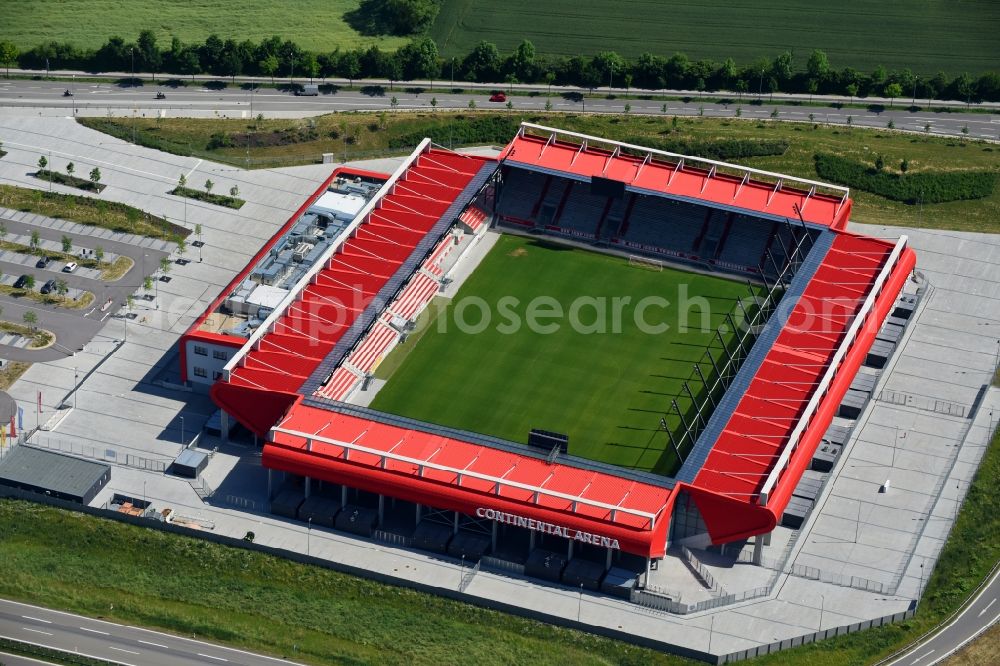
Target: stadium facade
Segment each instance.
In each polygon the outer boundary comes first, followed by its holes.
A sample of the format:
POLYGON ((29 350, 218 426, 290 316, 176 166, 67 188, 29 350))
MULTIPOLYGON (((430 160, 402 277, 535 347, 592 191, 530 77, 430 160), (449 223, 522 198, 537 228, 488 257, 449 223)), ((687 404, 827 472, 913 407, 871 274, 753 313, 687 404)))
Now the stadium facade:
POLYGON ((847 231, 852 201, 844 188, 525 123, 496 159, 459 154, 423 141, 393 174, 336 171, 182 337, 182 378, 205 385, 221 410, 261 440, 274 513, 476 560, 486 555, 540 577, 593 586, 610 570, 641 573, 672 544, 720 545, 768 534, 779 524, 797 486, 916 263, 905 237, 892 242, 847 231), (411 332, 417 317, 448 282, 452 270, 491 227, 545 235, 620 253, 748 278, 767 289, 769 314, 728 358, 740 362, 720 372, 725 394, 692 420, 683 464, 672 479, 379 412, 351 402, 384 357, 411 332), (261 285, 267 286, 230 332, 206 324, 233 316, 261 285), (330 193, 355 200, 321 206, 330 193), (279 242, 293 258, 281 265, 279 242), (260 268, 272 256, 279 265, 260 268))

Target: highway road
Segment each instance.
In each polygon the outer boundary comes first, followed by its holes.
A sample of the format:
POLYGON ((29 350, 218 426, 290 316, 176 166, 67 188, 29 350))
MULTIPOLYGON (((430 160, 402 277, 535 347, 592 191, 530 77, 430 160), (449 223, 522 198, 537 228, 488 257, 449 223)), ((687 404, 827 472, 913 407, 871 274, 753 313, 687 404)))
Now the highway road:
MULTIPOLYGON (((229 664, 244 666, 271 666, 297 663, 283 659, 261 655, 193 639, 105 621, 6 600, 0 600, 0 636, 133 666, 197 666, 229 664)), ((1 663, 6 657, 0 656, 1 663)))
MULTIPOLYGON (((357 90, 340 90, 315 97, 300 97, 272 88, 245 89, 236 84, 223 89, 208 89, 198 82, 176 87, 145 85, 130 87, 110 81, 73 83, 9 79, 0 81, 0 109, 33 108, 60 115, 96 116, 233 117, 305 117, 341 111, 392 111, 392 98, 397 100, 396 110, 467 110, 471 99, 479 109, 505 110, 505 104, 489 102, 489 91, 474 91, 452 94, 449 87, 422 89, 396 84, 395 89, 367 94, 357 90), (166 100, 155 100, 157 91, 165 92, 166 100), (74 91, 72 98, 62 96, 67 87, 74 91)), ((855 126, 885 128, 891 120, 898 129, 934 134, 994 140, 1000 140, 1000 113, 951 113, 923 111, 911 112, 900 102, 896 108, 880 111, 772 103, 752 104, 748 95, 743 103, 720 104, 718 99, 664 102, 636 98, 587 98, 569 93, 547 97, 543 92, 533 96, 514 95, 509 98, 515 110, 543 111, 548 100, 555 112, 623 113, 627 103, 635 114, 722 117, 735 117, 738 109, 743 119, 772 119, 775 109, 779 120, 806 122, 819 122, 843 125, 850 123, 855 126)))
POLYGON ((930 634, 927 638, 908 649, 903 653, 881 663, 885 666, 928 666, 939 663, 956 652, 1000 620, 1000 569, 997 569, 989 580, 970 602, 961 611, 942 628, 930 634))

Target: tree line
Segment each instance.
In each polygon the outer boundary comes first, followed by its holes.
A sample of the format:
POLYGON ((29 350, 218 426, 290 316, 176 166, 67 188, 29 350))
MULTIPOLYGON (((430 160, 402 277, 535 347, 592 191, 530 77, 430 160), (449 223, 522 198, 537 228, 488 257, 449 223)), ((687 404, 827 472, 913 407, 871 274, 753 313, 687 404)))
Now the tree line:
POLYGON ((788 50, 771 59, 763 57, 739 66, 731 57, 722 62, 707 59, 693 60, 682 52, 666 57, 646 52, 631 61, 612 51, 603 51, 593 56, 541 56, 530 41, 524 40, 512 53, 502 54, 494 43, 482 41, 463 57, 443 58, 431 37, 417 37, 393 53, 374 47, 318 53, 302 49, 293 41, 273 36, 258 43, 210 36, 202 43, 184 43, 175 37, 163 48, 152 31, 144 29, 133 43, 115 35, 98 49, 80 49, 69 43, 49 42, 20 53, 11 42, 0 42, 0 64, 28 69, 75 69, 97 72, 118 71, 178 75, 208 74, 221 77, 247 75, 295 78, 387 79, 391 81, 441 80, 504 84, 523 83, 570 85, 592 89, 603 86, 706 91, 727 90, 741 95, 777 93, 836 94, 854 97, 881 96, 897 99, 953 99, 967 102, 1000 101, 1000 74, 988 71, 977 78, 967 73, 948 78, 942 71, 932 75, 918 75, 908 69, 890 72, 880 65, 868 73, 849 67, 836 69, 822 50, 814 50, 802 64, 788 50))

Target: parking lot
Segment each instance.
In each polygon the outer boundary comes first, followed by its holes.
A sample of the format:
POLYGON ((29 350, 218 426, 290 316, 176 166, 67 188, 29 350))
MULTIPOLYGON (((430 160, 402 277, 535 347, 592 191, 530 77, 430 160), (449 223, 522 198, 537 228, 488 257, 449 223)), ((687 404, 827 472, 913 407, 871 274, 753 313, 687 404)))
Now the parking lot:
POLYGON ((26 312, 33 312, 38 319, 35 325, 56 335, 54 344, 44 349, 32 351, 25 348, 20 340, 0 341, 0 356, 9 360, 38 362, 58 359, 79 351, 126 302, 129 294, 135 294, 136 303, 155 307, 155 301, 147 300, 142 278, 158 272, 161 259, 167 256, 174 245, 164 241, 115 232, 9 209, 0 209, 0 223, 6 231, 3 241, 30 247, 34 233, 39 249, 48 256, 60 255, 42 266, 39 255, 10 249, 0 251, 0 283, 19 290, 13 294, 0 292, 0 306, 5 320, 20 324, 26 312), (115 280, 104 280, 99 269, 79 266, 70 272, 66 270, 68 262, 62 255, 71 254, 82 258, 93 258, 98 247, 103 253, 103 263, 112 264, 120 257, 127 257, 132 266, 115 280), (28 291, 57 296, 56 282, 65 283, 65 298, 78 303, 89 293, 94 294, 89 305, 74 308, 72 304, 45 303, 17 293, 28 291), (34 285, 29 289, 24 286, 24 275, 34 278, 34 285), (70 252, 64 253, 63 237, 70 241, 70 252))

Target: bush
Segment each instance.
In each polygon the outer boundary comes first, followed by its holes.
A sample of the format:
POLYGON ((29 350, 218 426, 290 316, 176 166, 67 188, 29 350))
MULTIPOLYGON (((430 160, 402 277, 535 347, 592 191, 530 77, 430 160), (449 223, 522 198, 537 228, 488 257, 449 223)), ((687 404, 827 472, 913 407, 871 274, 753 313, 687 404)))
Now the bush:
POLYGON ((783 155, 789 147, 788 141, 765 139, 738 139, 696 140, 679 138, 671 139, 661 139, 646 137, 628 139, 626 142, 670 152, 719 160, 730 160, 754 157, 783 155))
POLYGON ((227 134, 222 132, 218 132, 212 134, 206 147, 209 150, 233 147, 235 144, 232 138, 227 134))
POLYGON ((988 171, 958 171, 938 172, 928 171, 902 175, 878 170, 865 163, 833 154, 818 153, 814 156, 816 172, 823 179, 849 186, 893 200, 911 204, 922 203, 940 203, 959 200, 981 199, 992 195, 995 186, 996 174, 988 171))
POLYGON ((452 120, 435 121, 418 130, 390 139, 389 149, 411 148, 427 136, 441 145, 459 145, 501 143, 506 144, 518 129, 518 121, 509 117, 489 116, 474 116, 470 117, 457 117, 452 120))

